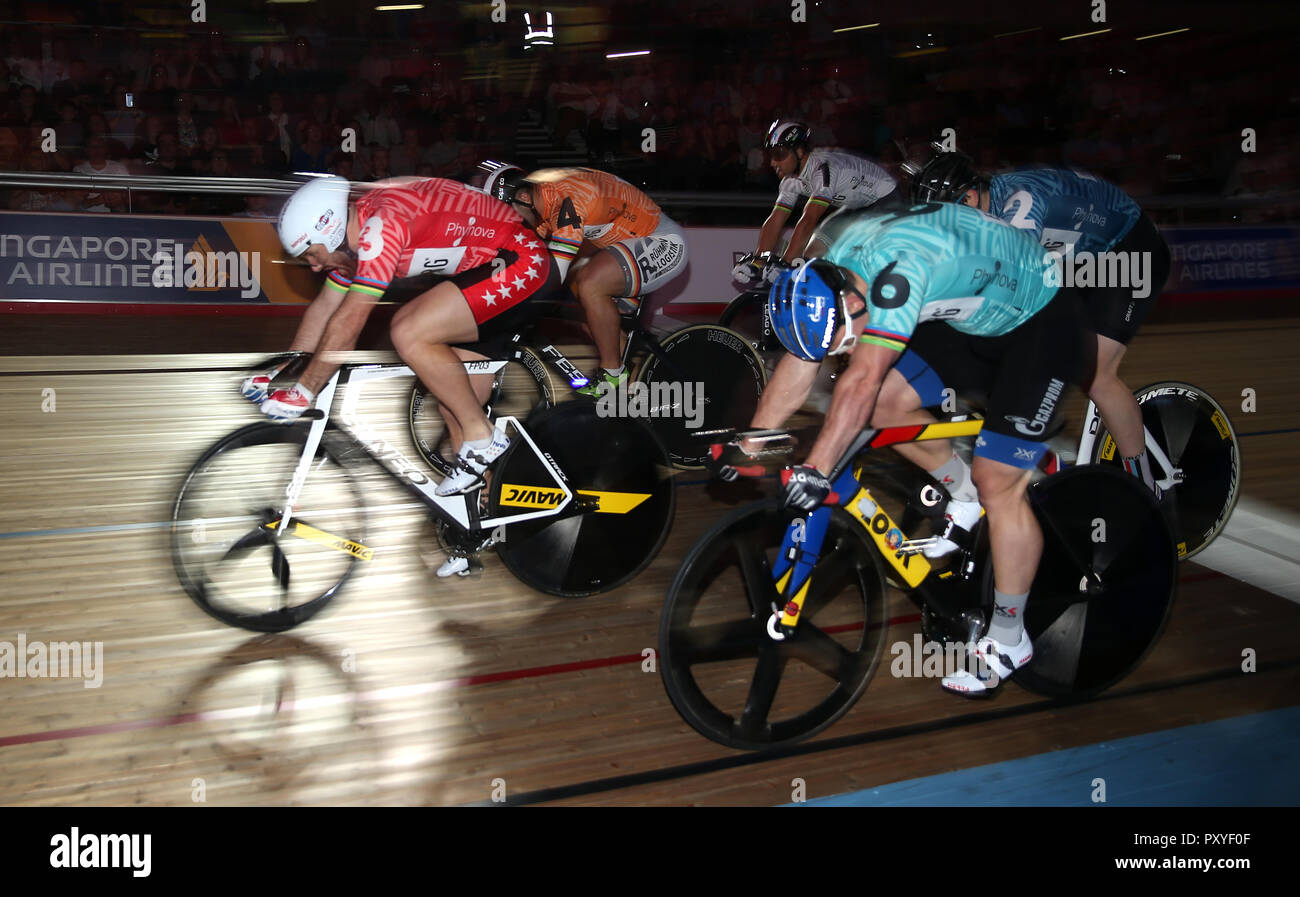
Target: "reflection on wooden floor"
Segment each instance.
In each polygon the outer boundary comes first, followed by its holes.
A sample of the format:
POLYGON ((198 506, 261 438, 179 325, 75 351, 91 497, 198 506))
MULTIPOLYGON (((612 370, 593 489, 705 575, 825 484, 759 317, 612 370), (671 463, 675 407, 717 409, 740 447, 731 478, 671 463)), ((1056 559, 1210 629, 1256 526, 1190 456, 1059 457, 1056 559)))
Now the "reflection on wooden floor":
MULTIPOLYGON (((287 635, 261 636, 229 628, 204 615, 182 594, 172 570, 165 527, 181 474, 213 439, 258 417, 235 390, 252 356, 0 359, 0 484, 0 642, 103 642, 102 684, 95 689, 74 678, 0 678, 0 804, 240 804, 460 804, 493 799, 592 804, 772 804, 790 801, 795 777, 816 797, 1139 733, 1295 704, 1300 693, 1300 606, 1189 563, 1169 628, 1142 668, 1100 701, 1061 708, 1011 686, 993 702, 971 703, 943 694, 933 680, 892 679, 884 663, 856 708, 799 754, 758 762, 705 740, 678 719, 642 652, 655 647, 662 598, 680 558, 725 508, 699 474, 681 475, 675 527, 658 559, 633 583, 607 596, 565 601, 526 591, 490 555, 480 576, 439 582, 431 572, 442 560, 432 527, 407 496, 378 474, 365 483, 376 557, 325 614, 287 635), (1261 672, 1241 673, 1242 650, 1255 649, 1261 672)), ((1186 379, 1221 399, 1242 438, 1245 494, 1293 511, 1300 511, 1300 485, 1293 459, 1300 414, 1292 365, 1300 320, 1151 327, 1135 342, 1122 374, 1133 385, 1168 378, 1186 379), (1242 390, 1254 389, 1257 411, 1241 412, 1242 390)), ((390 381, 367 392, 382 436, 404 445, 404 381, 390 381)), ((910 601, 893 595, 889 641, 909 641, 919 625, 910 601)))

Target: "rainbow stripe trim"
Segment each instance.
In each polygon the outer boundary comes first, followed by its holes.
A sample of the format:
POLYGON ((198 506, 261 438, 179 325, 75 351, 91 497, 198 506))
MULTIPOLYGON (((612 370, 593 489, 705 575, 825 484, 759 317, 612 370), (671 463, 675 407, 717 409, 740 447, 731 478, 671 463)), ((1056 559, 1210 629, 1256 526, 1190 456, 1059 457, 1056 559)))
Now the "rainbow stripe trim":
POLYGON ((813 197, 808 200, 808 205, 819 204, 829 207, 830 203, 829 198, 817 197, 813 197))
POLYGON ((330 271, 327 275, 326 281, 326 285, 341 292, 347 292, 351 285, 352 281, 334 271, 330 271))
POLYGON ((887 331, 866 327, 859 337, 859 342, 880 345, 900 352, 906 349, 909 337, 887 331))

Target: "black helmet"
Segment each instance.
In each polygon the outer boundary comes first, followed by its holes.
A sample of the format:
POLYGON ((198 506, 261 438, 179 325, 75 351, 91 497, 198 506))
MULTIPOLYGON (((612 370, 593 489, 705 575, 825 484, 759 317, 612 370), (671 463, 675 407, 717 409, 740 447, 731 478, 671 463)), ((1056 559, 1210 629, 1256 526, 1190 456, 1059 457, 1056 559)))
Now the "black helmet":
POLYGON ((810 126, 802 122, 791 120, 778 119, 771 124, 764 142, 764 150, 778 147, 791 148, 801 147, 808 148, 811 133, 810 126))
POLYGON ((525 183, 526 173, 522 168, 516 165, 488 160, 479 164, 478 168, 488 173, 482 188, 483 192, 502 202, 514 203, 516 191, 525 183))
POLYGON ((968 190, 987 181, 975 167, 973 159, 964 153, 939 151, 913 178, 912 201, 917 203, 933 201, 944 202, 959 202, 968 190))

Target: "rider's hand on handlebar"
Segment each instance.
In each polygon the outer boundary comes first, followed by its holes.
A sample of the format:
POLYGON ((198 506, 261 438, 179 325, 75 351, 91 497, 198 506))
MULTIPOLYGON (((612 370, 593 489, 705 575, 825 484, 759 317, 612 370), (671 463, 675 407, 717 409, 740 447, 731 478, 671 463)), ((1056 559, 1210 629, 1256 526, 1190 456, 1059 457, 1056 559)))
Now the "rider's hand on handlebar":
POLYGON ((785 478, 785 506, 808 512, 812 511, 822 505, 832 491, 832 483, 817 468, 804 464, 786 469, 789 473, 785 478))
POLYGON ((802 259, 794 259, 788 263, 778 257, 773 257, 766 265, 763 270, 762 274, 764 282, 770 285, 775 283, 781 273, 802 263, 802 259))
POLYGON ((758 461, 758 456, 745 450, 739 442, 728 443, 711 445, 706 466, 715 476, 726 482, 732 482, 742 476, 751 477, 762 477, 766 471, 758 461))
POLYGON ((281 355, 267 367, 254 372, 241 383, 241 395, 255 404, 261 404, 270 392, 270 383, 291 364, 301 361, 307 354, 303 352, 295 352, 286 357, 281 355))
POLYGON ((278 422, 291 423, 312 407, 315 397, 313 393, 299 384, 288 390, 278 389, 272 392, 259 406, 260 410, 274 421, 278 422))
POLYGON ((747 254, 733 269, 732 274, 734 282, 746 285, 754 285, 763 279, 763 264, 752 254, 747 254))

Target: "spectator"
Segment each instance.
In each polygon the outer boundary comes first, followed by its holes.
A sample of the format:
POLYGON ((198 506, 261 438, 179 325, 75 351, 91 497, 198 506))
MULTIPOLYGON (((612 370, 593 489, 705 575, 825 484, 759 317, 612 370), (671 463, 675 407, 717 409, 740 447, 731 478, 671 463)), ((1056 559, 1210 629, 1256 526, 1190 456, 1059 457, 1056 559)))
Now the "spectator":
POLYGON ((110 137, 124 147, 129 148, 134 146, 137 133, 142 123, 140 111, 134 105, 134 95, 129 96, 133 105, 127 106, 129 91, 126 85, 118 83, 113 89, 114 103, 112 110, 106 113, 110 137))
POLYGON ((394 176, 390 166, 389 150, 383 147, 373 146, 370 153, 369 170, 367 180, 374 181, 383 180, 394 176))
POLYGON ((221 113, 216 123, 219 139, 219 143, 228 146, 237 146, 243 142, 243 124, 236 99, 232 96, 226 95, 221 102, 221 113))
POLYGON ((193 114, 192 97, 186 93, 179 93, 175 99, 175 112, 172 129, 176 132, 181 153, 189 159, 199 147, 200 139, 199 133, 200 127, 193 114))
POLYGON ((268 97, 268 111, 264 119, 271 125, 272 142, 276 144, 286 160, 290 158, 292 147, 292 141, 289 129, 289 117, 285 109, 283 94, 273 91, 268 97))
POLYGON ((60 153, 66 152, 80 155, 85 146, 85 127, 78 118, 77 107, 69 100, 65 100, 59 107, 60 122, 55 126, 56 146, 60 153))
MULTIPOLYGON (((89 139, 87 147, 87 159, 74 168, 75 173, 91 176, 104 175, 117 175, 124 176, 128 174, 127 167, 120 162, 109 158, 109 142, 104 136, 94 136, 89 139)), ((124 190, 86 191, 81 203, 82 210, 98 212, 121 211, 126 205, 126 195, 124 190)))
POLYGON ((423 151, 419 143, 419 135, 417 130, 411 126, 403 130, 403 140, 400 145, 390 150, 390 157, 393 172, 398 176, 408 176, 413 175, 417 166, 421 161, 423 151))
POLYGON ((319 124, 311 123, 306 127, 306 135, 303 143, 295 148, 290 158, 290 168, 295 171, 316 172, 328 172, 329 158, 333 148, 324 143, 322 129, 319 124))
POLYGON ((401 131, 396 120, 393 115, 393 103, 391 99, 385 99, 379 105, 378 112, 373 115, 362 112, 361 120, 364 130, 364 142, 368 145, 373 144, 387 148, 395 146, 401 141, 402 137, 401 131))
POLYGON ((447 117, 442 120, 440 139, 433 144, 424 155, 423 160, 432 164, 440 177, 448 175, 454 167, 454 162, 459 149, 459 141, 457 135, 457 125, 454 119, 447 117))

